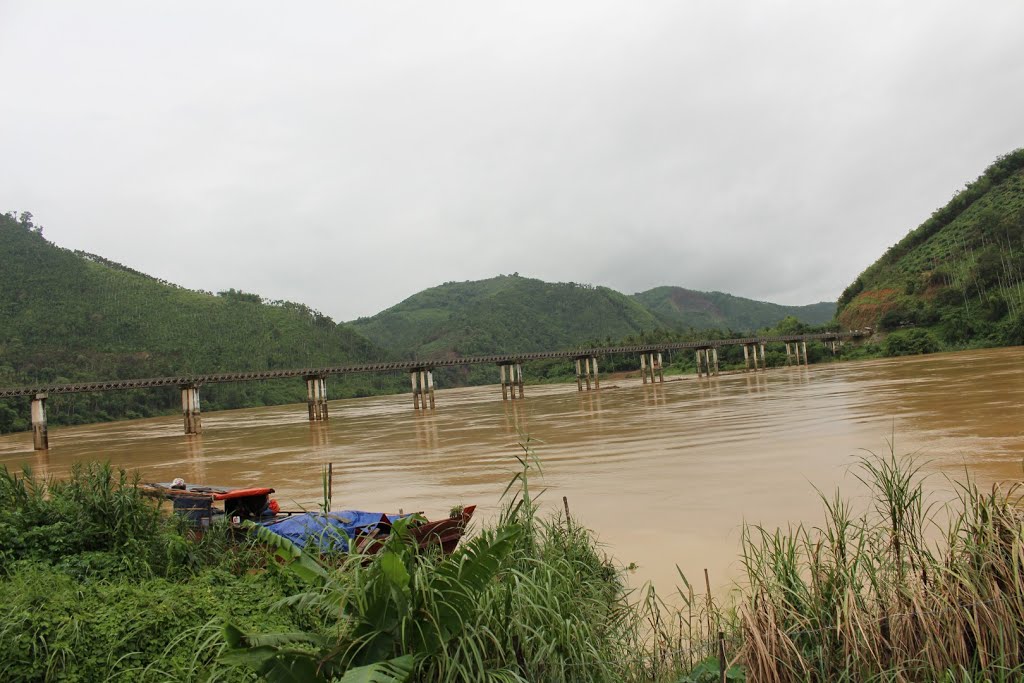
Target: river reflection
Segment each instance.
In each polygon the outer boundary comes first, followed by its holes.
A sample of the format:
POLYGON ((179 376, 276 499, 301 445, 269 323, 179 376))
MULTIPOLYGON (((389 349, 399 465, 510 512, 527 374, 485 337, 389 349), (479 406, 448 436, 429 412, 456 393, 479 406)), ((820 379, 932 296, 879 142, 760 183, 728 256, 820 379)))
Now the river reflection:
POLYGON ((950 488, 943 475, 962 477, 965 465, 983 484, 1021 478, 1024 453, 1024 348, 1009 348, 876 361, 842 362, 724 375, 713 379, 669 378, 664 384, 644 385, 638 379, 605 377, 600 391, 578 393, 573 385, 527 386, 527 399, 503 402, 497 386, 439 391, 436 411, 416 414, 407 395, 331 402, 329 422, 309 424, 305 405, 207 413, 202 436, 184 437, 178 417, 51 429, 49 453, 33 453, 30 433, 0 437, 0 463, 17 466, 28 462, 39 472, 61 477, 75 460, 104 459, 141 470, 144 479, 166 481, 178 476, 204 483, 274 486, 284 508, 314 507, 321 496, 321 466, 333 462, 335 506, 445 514, 452 504, 478 503, 485 517, 495 513, 502 491, 516 469, 521 439, 528 435, 544 467, 542 501, 554 511, 565 495, 574 516, 593 528, 620 562, 640 565, 633 581, 654 580, 663 591, 677 585, 676 564, 694 578, 707 566, 719 586, 738 576, 738 533, 744 521, 772 527, 821 519, 816 489, 859 491, 847 469, 861 448, 883 453, 893 435, 898 454, 917 453, 929 462, 930 485, 938 496, 950 488))

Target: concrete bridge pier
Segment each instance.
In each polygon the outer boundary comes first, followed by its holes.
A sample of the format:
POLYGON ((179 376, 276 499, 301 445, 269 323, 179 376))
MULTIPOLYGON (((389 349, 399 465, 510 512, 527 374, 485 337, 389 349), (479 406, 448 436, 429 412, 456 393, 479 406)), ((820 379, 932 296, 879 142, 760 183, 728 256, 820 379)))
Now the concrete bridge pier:
POLYGON ((808 355, 807 348, 807 344, 806 340, 801 342, 802 347, 802 351, 803 361, 804 365, 809 365, 808 355))
MULTIPOLYGON (((800 342, 796 340, 793 344, 793 356, 799 366, 802 361, 805 366, 807 365, 807 342, 804 342, 803 352, 801 351, 800 342), (801 356, 803 356, 803 360, 801 360, 801 356)), ((786 343, 786 347, 790 346, 790 344, 786 343)))
POLYGON ((524 383, 521 363, 511 362, 500 364, 500 371, 503 400, 516 399, 518 390, 518 399, 524 398, 524 383))
POLYGON ((434 386, 432 374, 432 369, 424 368, 417 368, 410 370, 410 375, 413 397, 414 409, 418 410, 420 409, 435 408, 434 386))
POLYGON ((322 376, 306 376, 307 392, 307 403, 309 419, 312 422, 323 421, 328 419, 329 415, 327 401, 326 378, 322 376))
POLYGON ((184 434, 189 435, 200 434, 202 431, 200 403, 198 386, 193 384, 180 386, 181 392, 184 429, 184 434))
MULTIPOLYGON (((743 350, 745 366, 745 371, 749 371, 751 368, 750 353, 749 355, 750 345, 748 344, 743 344, 743 350)), ((756 350, 755 352, 755 363, 756 361, 756 350)))
POLYGON ((598 390, 600 387, 599 379, 598 362, 597 356, 591 356, 590 360, 592 364, 592 368, 594 385, 594 389, 598 390))
POLYGON ((759 369, 758 354, 758 347, 757 343, 751 343, 749 344, 744 344, 744 350, 745 362, 747 370, 753 369, 755 372, 759 369), (748 359, 748 351, 750 357, 748 359))
POLYGON ((696 352, 696 356, 697 372, 698 378, 705 377, 710 378, 712 374, 712 358, 711 349, 698 349, 696 352))
POLYGON ((641 354, 641 372, 644 384, 648 383, 648 377, 652 384, 656 382, 664 383, 663 357, 661 352, 645 352, 641 354))
MULTIPOLYGON (((762 341, 759 346, 760 346, 761 362, 761 370, 767 370, 766 355, 766 344, 762 341)), ((758 348, 755 345, 755 355, 758 348)), ((756 368, 756 361, 755 363, 755 370, 756 368)))
POLYGON ((34 450, 48 450, 48 437, 47 422, 45 408, 45 403, 48 397, 47 393, 37 393, 31 400, 31 422, 33 430, 33 444, 34 450))
POLYGON ((580 356, 575 359, 577 384, 578 391, 583 391, 584 383, 587 391, 591 391, 593 383, 593 389, 599 389, 598 365, 596 356, 580 356))
POLYGON ((714 376, 719 376, 719 363, 718 352, 717 347, 713 347, 711 350, 713 361, 713 372, 714 376))
POLYGON ((791 350, 789 342, 785 342, 786 362, 787 367, 792 364, 791 350))

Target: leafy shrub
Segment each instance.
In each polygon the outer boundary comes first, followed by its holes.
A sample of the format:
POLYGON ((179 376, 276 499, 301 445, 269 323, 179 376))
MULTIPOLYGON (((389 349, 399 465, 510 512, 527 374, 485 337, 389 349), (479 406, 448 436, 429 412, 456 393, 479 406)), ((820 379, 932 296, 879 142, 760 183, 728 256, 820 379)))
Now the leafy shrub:
POLYGON ((1024 345, 1024 314, 1018 314, 1010 318, 1006 319, 1003 323, 998 333, 1001 343, 1008 345, 1024 345))
POLYGON ((14 576, 0 582, 0 681, 60 680, 87 683, 94 681, 185 681, 214 679, 225 681, 252 680, 245 672, 227 670, 216 663, 223 645, 219 635, 224 618, 251 628, 315 628, 315 624, 290 612, 268 609, 285 596, 273 573, 235 576, 218 569, 208 569, 186 581, 174 582, 162 578, 83 583, 44 564, 22 563, 14 576))
POLYGON ((878 328, 883 331, 888 331, 897 329, 911 322, 911 316, 905 309, 892 309, 882 315, 878 322, 878 328))
POLYGON ((8 531, 0 537, 0 556, 15 560, 34 560, 57 563, 69 557, 85 553, 100 553, 100 555, 70 561, 69 566, 117 567, 138 576, 150 573, 150 563, 161 558, 166 527, 171 523, 162 516, 154 500, 143 495, 136 487, 137 480, 123 469, 114 470, 109 464, 91 463, 84 465, 75 463, 69 480, 48 482, 35 478, 28 469, 21 476, 12 473, 5 467, 0 470, 0 526, 8 531), (99 559, 105 553, 112 553, 123 559, 99 559))
POLYGON ((939 331, 944 341, 950 344, 962 344, 978 335, 978 321, 967 314, 962 307, 942 315, 939 331))
POLYGON ((883 342, 883 352, 885 356, 900 356, 932 353, 940 350, 940 346, 931 333, 926 330, 917 328, 890 333, 883 342))
POLYGON ((862 278, 858 277, 855 281, 844 290, 839 298, 837 304, 839 312, 862 291, 863 291, 865 286, 862 278))
POLYGON ((945 287, 936 293, 934 301, 936 305, 943 307, 959 307, 963 306, 964 300, 964 293, 960 290, 953 287, 945 287))
POLYGON ((985 299, 985 303, 983 309, 983 314, 986 321, 993 322, 999 321, 1009 313, 1009 307, 1005 298, 999 294, 991 294, 985 299))

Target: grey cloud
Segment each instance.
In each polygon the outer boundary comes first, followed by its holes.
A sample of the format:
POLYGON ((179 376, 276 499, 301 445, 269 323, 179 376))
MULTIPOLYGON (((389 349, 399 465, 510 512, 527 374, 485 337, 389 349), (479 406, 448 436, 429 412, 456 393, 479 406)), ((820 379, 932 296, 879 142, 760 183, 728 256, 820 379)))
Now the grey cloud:
POLYGON ((1017 3, 781 3, 575 2, 553 3, 308 3, 297 9, 262 3, 144 5, 137 3, 44 4, 24 2, 0 8, 0 85, 0 209, 31 209, 56 243, 98 253, 186 286, 213 290, 234 287, 307 303, 341 320, 374 313, 429 285, 508 273, 603 284, 630 292, 662 284, 723 291, 792 305, 833 298, 867 265, 999 155, 1022 144, 1024 6, 1017 3))

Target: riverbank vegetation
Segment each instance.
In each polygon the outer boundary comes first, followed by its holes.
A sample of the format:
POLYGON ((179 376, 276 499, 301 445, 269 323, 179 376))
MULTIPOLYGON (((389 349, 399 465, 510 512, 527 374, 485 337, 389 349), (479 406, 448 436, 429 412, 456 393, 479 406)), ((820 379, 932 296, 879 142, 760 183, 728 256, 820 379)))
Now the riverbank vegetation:
POLYGON ((1016 489, 983 491, 968 480, 956 484, 953 503, 930 504, 915 463, 892 455, 862 458, 856 470, 870 495, 861 509, 837 495, 823 496, 823 523, 780 530, 746 527, 741 541, 742 573, 729 600, 712 599, 683 578, 673 600, 648 587, 630 592, 619 568, 578 521, 563 514, 542 514, 530 485, 538 464, 526 450, 498 521, 473 533, 450 558, 414 551, 399 523, 380 554, 373 557, 313 557, 266 531, 241 540, 217 526, 196 542, 188 530, 141 495, 128 474, 97 463, 76 468, 68 481, 47 481, 0 470, 0 678, 13 681, 75 680, 162 681, 224 680, 457 681, 718 681, 723 667, 729 681, 1016 681, 1024 671, 1024 535, 1016 489))

